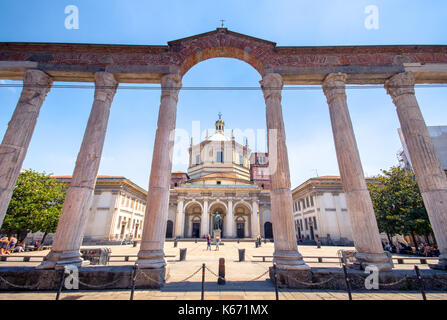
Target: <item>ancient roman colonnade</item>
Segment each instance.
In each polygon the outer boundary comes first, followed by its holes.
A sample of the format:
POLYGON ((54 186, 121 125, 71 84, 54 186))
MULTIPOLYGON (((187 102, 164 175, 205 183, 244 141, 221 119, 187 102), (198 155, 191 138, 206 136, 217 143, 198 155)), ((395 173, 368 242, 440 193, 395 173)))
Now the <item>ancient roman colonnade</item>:
POLYGON ((447 83, 447 46, 317 47, 277 47, 275 43, 243 35, 220 28, 215 31, 170 42, 165 46, 140 46, 10 43, 0 43, 0 79, 24 80, 22 93, 0 147, 0 223, 4 217, 34 129, 41 106, 54 81, 94 81, 96 87, 93 105, 66 198, 51 252, 40 268, 59 268, 65 264, 82 264, 79 250, 98 171, 111 103, 119 83, 161 83, 161 96, 142 240, 137 262, 140 268, 164 269, 166 263, 163 250, 168 210, 170 177, 172 164, 173 131, 175 127, 178 96, 182 77, 190 68, 201 61, 215 57, 226 57, 239 59, 252 65, 262 76, 261 86, 265 98, 267 127, 269 134, 269 154, 277 154, 275 170, 271 172, 271 208, 275 243, 274 260, 281 270, 309 270, 297 248, 295 233, 293 224, 289 166, 281 102, 281 90, 284 84, 321 84, 328 103, 337 157, 346 197, 358 262, 361 267, 371 264, 377 265, 381 270, 391 270, 391 265, 381 246, 377 224, 366 184, 347 104, 345 84, 384 84, 395 105, 417 178, 441 254, 437 268, 447 268, 447 180, 429 135, 414 93, 414 83, 447 83))

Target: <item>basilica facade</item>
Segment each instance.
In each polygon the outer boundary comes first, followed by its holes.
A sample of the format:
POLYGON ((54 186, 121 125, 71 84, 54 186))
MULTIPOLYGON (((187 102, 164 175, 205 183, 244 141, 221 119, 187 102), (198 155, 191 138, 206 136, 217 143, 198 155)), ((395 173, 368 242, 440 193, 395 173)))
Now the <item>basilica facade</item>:
POLYGON ((166 238, 200 238, 209 234, 213 236, 214 218, 218 212, 221 218, 220 226, 222 238, 253 238, 260 236, 267 238, 272 238, 272 220, 270 206, 270 178, 266 173, 268 155, 264 153, 252 153, 247 143, 243 145, 235 141, 234 135, 229 136, 225 134, 225 124, 220 115, 215 124, 215 134, 207 135, 204 140, 194 144, 192 140, 189 149, 189 164, 187 172, 173 172, 171 176, 169 211, 166 234, 166 238))

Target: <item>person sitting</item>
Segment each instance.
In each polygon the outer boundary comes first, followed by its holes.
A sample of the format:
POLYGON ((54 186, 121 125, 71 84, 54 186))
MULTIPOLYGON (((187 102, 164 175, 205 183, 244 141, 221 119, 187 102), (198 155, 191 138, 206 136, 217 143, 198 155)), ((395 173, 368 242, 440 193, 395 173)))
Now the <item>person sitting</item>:
POLYGON ((387 251, 392 252, 392 248, 390 244, 388 243, 387 242, 384 249, 387 251))
POLYGON ((7 249, 9 255, 12 251, 14 251, 14 249, 17 243, 17 239, 15 237, 11 236, 9 238, 9 243, 7 249))
POLYGON ((0 255, 5 255, 9 254, 8 251, 9 240, 8 237, 4 237, 0 239, 0 255))
POLYGON ((14 252, 18 252, 18 253, 26 251, 25 250, 25 242, 23 239, 22 241, 17 243, 14 249, 14 252))

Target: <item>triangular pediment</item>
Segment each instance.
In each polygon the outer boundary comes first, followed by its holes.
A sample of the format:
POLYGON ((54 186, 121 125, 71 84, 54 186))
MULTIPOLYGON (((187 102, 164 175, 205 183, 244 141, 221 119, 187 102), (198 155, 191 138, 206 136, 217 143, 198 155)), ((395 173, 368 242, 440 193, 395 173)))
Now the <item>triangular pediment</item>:
POLYGON ((254 42, 258 42, 261 45, 267 45, 275 47, 277 43, 262 39, 261 39, 247 35, 231 31, 226 28, 218 28, 212 31, 195 35, 167 42, 169 46, 174 46, 198 40, 212 36, 227 36, 238 39, 243 40, 249 40, 254 42))

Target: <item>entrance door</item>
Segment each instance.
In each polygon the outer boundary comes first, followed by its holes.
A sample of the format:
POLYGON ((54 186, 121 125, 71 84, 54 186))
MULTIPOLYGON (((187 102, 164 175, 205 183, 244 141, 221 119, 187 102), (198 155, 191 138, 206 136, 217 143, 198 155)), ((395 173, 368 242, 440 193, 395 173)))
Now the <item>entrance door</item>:
POLYGON ((173 236, 173 222, 170 220, 167 221, 166 238, 172 238, 173 236))
POLYGON ((310 232, 311 236, 310 234, 311 240, 314 240, 315 239, 314 234, 313 226, 310 226, 310 232))
POLYGON ((264 232, 265 238, 273 238, 272 223, 268 222, 267 221, 264 225, 264 232))
POLYGON ((243 222, 238 222, 237 225, 237 237, 240 238, 244 238, 245 236, 245 223, 243 222))
POLYGON ((192 229, 192 237, 195 238, 199 238, 200 236, 200 222, 193 222, 192 229))

